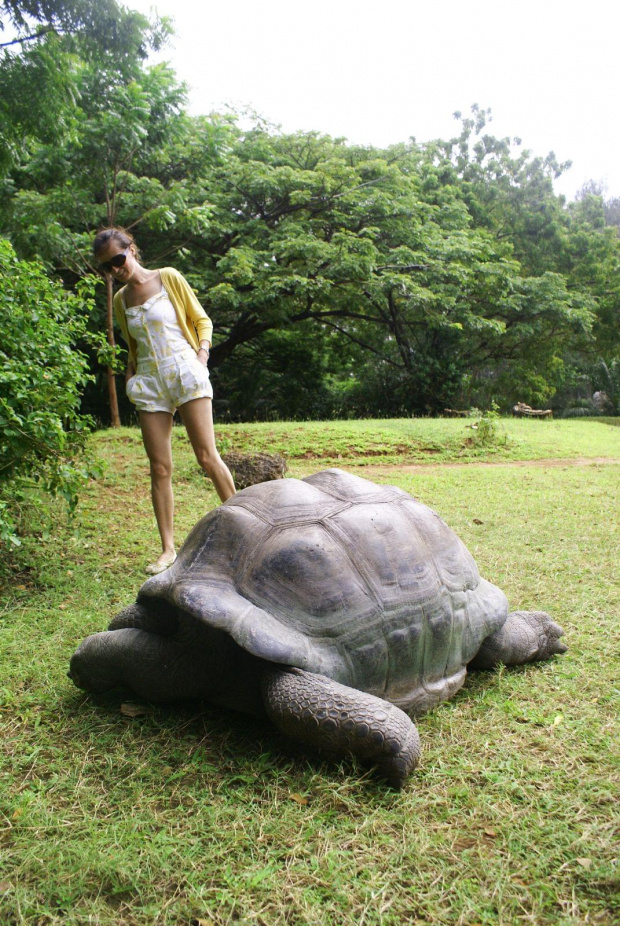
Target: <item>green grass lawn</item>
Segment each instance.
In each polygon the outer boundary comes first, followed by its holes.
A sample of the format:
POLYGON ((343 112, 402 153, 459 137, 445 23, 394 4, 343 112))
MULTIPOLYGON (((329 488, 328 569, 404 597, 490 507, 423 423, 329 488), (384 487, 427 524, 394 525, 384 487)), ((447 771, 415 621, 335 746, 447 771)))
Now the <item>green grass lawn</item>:
MULTIPOLYGON (((71 529, 60 508, 33 529, 14 561, 1 567, 5 582, 0 607, 0 925, 5 926, 211 926, 400 925, 618 924, 620 920, 620 684, 620 588, 618 570, 620 491, 620 432, 613 419, 577 421, 503 421, 487 446, 461 421, 395 421, 221 426, 218 431, 222 448, 280 450, 288 457, 291 476, 302 476, 333 463, 402 487, 439 512, 471 550, 483 575, 504 589, 513 608, 544 608, 565 628, 569 652, 549 663, 473 675, 454 699, 417 720, 423 746, 422 764, 401 793, 390 792, 353 760, 329 761, 284 738, 265 723, 206 705, 148 706, 133 718, 122 710, 123 696, 88 697, 65 677, 70 655, 84 635, 104 628, 112 616, 136 596, 144 564, 157 550, 141 437, 132 429, 95 434, 93 444, 106 467, 102 478, 89 484, 71 529)), ((174 433, 178 540, 216 501, 216 495, 196 468, 181 430, 174 433)))
POLYGON ((495 424, 495 439, 485 443, 477 419, 419 419, 336 421, 297 423, 282 422, 218 426, 217 431, 223 450, 280 452, 291 460, 320 461, 331 465, 349 461, 364 465, 379 461, 397 463, 469 462, 483 459, 500 460, 522 460, 594 458, 609 456, 616 458, 620 455, 620 429, 613 427, 620 419, 595 418, 553 421, 546 419, 499 419, 495 424))

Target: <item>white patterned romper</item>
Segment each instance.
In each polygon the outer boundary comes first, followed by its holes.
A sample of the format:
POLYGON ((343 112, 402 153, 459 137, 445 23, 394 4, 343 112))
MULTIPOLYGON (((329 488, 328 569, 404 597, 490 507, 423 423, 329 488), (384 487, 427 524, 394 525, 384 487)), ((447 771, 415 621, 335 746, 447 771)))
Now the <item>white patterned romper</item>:
POLYGON ((128 307, 123 299, 128 329, 137 346, 137 373, 127 382, 127 396, 139 411, 153 412, 164 411, 173 414, 178 407, 194 399, 214 396, 207 367, 200 362, 192 345, 188 342, 179 325, 175 310, 163 285, 161 291, 149 298, 143 305, 128 307))

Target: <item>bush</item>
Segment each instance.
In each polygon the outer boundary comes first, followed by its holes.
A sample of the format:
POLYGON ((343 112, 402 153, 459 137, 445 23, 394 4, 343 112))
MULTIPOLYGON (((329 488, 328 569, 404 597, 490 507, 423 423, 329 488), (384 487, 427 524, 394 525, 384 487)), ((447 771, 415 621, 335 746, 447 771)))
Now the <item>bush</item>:
POLYGON ((66 292, 61 285, 50 280, 41 264, 18 260, 10 243, 0 238, 0 543, 20 544, 16 534, 22 502, 31 495, 32 484, 38 484, 51 493, 65 498, 71 511, 76 506, 78 488, 93 470, 84 452, 84 442, 91 420, 79 414, 80 395, 89 378, 87 358, 73 346, 85 336, 88 317, 92 307, 92 283, 85 283, 77 295, 66 292))
POLYGON ((487 448, 498 446, 506 446, 509 438, 500 424, 499 405, 492 399, 490 408, 482 412, 477 409, 472 409, 471 412, 477 419, 474 424, 469 426, 472 430, 472 442, 476 445, 487 448))

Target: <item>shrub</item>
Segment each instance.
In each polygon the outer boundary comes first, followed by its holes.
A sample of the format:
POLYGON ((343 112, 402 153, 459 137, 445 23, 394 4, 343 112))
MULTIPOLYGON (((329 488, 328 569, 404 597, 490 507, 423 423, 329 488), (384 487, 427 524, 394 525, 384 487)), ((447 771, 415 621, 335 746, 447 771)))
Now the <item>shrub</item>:
POLYGON ((78 488, 93 470, 84 451, 84 443, 91 421, 79 413, 80 394, 89 378, 87 357, 75 347, 79 339, 86 337, 86 326, 92 306, 92 283, 84 283, 77 294, 67 293, 60 284, 50 280, 41 263, 20 261, 8 241, 0 238, 0 543, 20 544, 16 534, 22 502, 32 496, 31 489, 35 483, 67 501, 70 511, 76 507, 78 488))
POLYGON ((499 407, 493 399, 490 408, 482 412, 477 409, 472 409, 471 412, 477 419, 473 425, 469 425, 472 429, 472 442, 477 445, 488 448, 495 446, 506 446, 508 442, 507 434, 500 425, 499 407))

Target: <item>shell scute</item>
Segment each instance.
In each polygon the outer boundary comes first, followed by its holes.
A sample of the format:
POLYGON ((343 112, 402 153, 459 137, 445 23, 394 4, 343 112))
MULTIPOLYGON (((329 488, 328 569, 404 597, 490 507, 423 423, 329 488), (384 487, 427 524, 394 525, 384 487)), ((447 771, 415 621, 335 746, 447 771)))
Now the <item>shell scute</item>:
POLYGON ((273 526, 282 526, 288 524, 308 523, 319 520, 342 508, 347 502, 333 497, 304 480, 284 479, 251 486, 229 499, 222 507, 232 509, 245 509, 256 517, 273 526), (277 506, 273 505, 271 498, 273 492, 265 492, 265 486, 276 485, 278 499, 277 506))
POLYGON ((388 612, 406 602, 414 604, 436 596, 440 591, 440 581, 436 565, 420 537, 415 535, 412 525, 397 505, 391 501, 381 504, 362 503, 335 515, 328 521, 328 526, 346 551, 352 568, 363 577, 369 589, 384 611, 388 612))
POLYGON ((333 635, 346 626, 348 620, 368 611, 374 604, 358 574, 349 568, 343 548, 321 524, 309 523, 302 528, 294 527, 275 531, 255 553, 250 568, 236 584, 240 593, 265 609, 303 627, 306 632, 314 636, 333 635), (339 622, 334 623, 333 617, 337 613, 339 622))
POLYGON ((402 498, 411 498, 402 490, 393 486, 378 485, 353 474, 345 472, 336 468, 331 468, 306 477, 303 482, 319 489, 325 494, 342 501, 350 501, 356 503, 390 502, 402 498))

